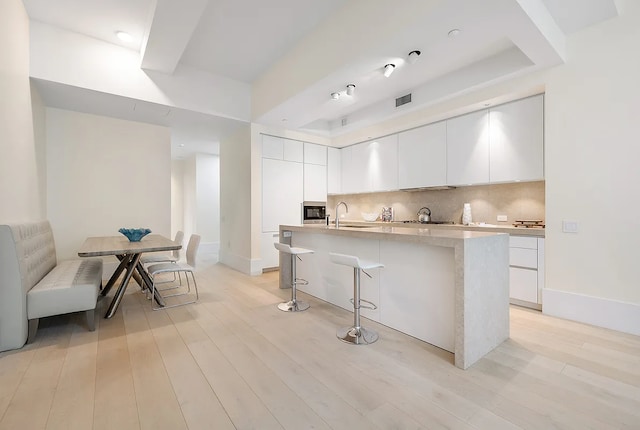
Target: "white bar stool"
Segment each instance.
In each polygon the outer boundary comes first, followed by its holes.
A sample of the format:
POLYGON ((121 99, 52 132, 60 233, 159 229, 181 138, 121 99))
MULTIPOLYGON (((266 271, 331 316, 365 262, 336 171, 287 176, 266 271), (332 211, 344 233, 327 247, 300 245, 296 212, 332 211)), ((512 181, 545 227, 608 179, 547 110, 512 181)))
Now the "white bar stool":
POLYGON ((365 270, 385 267, 381 263, 362 260, 355 256, 333 253, 329 253, 330 260, 334 263, 353 267, 354 271, 354 290, 352 302, 354 307, 354 321, 353 326, 338 329, 336 334, 339 339, 345 342, 358 345, 363 344, 370 344, 376 342, 379 338, 378 333, 373 330, 361 327, 360 322, 360 308, 363 307, 369 309, 377 309, 377 306, 371 302, 360 298, 360 272, 364 272, 367 276, 372 277, 365 270), (371 306, 362 306, 360 302, 364 302, 371 306))
POLYGON ((308 285, 308 281, 296 277, 296 259, 300 259, 299 255, 313 253, 313 250, 291 246, 283 243, 274 242, 275 248, 279 251, 291 255, 291 300, 289 301, 278 304, 278 308, 282 311, 289 312, 296 312, 303 311, 309 308, 309 304, 303 301, 298 301, 296 297, 296 285, 308 285))

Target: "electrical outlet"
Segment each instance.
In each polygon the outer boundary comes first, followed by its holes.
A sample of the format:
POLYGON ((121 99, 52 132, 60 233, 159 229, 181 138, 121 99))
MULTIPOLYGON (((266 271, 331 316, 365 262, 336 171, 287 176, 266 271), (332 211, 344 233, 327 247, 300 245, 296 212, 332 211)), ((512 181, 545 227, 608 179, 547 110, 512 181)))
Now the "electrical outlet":
POLYGON ((564 220, 562 222, 562 231, 566 233, 578 233, 578 221, 564 220))
POLYGON ((286 238, 290 238, 292 236, 292 232, 290 231, 283 231, 283 237, 286 238))
POLYGON ((500 222, 506 222, 508 220, 507 215, 497 215, 497 221, 500 222))

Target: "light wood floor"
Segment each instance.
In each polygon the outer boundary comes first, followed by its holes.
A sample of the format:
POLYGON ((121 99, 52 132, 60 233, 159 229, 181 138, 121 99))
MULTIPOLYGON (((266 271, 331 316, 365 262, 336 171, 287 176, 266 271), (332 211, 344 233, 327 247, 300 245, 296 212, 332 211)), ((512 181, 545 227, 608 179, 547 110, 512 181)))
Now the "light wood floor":
MULTIPOLYGON (((42 319, 36 342, 19 350, 0 354, 0 429, 284 429, 517 429, 640 429, 640 338, 549 317, 517 307, 511 308, 511 338, 465 372, 454 367, 449 353, 365 319, 365 323, 380 332, 380 341, 370 346, 350 346, 335 339, 335 328, 350 323, 353 314, 302 294, 313 305, 308 311, 296 314, 283 313, 274 306, 288 296, 289 291, 277 289, 277 272, 251 278, 218 264, 197 272, 202 299, 198 304, 154 312, 137 288, 131 287, 114 319, 99 319, 95 333, 86 331, 82 314, 42 319)), ((102 315, 107 304, 105 299, 98 304, 102 315)))

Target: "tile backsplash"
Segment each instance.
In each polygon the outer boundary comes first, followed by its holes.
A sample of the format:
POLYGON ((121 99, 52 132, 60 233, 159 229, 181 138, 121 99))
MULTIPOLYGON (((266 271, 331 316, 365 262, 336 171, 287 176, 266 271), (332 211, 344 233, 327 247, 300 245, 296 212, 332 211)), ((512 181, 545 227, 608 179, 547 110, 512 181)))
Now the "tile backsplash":
MULTIPOLYGON (((471 203, 472 221, 503 225, 511 225, 517 219, 545 219, 545 181, 471 186, 444 190, 398 191, 377 193, 332 195, 327 198, 327 213, 334 219, 335 207, 338 202, 345 201, 350 209, 341 220, 363 221, 361 212, 381 212, 383 206, 392 206, 394 213, 394 221, 417 220, 417 212, 422 207, 428 207, 432 214, 431 218, 435 221, 453 221, 461 224, 462 212, 464 203, 471 203), (497 215, 507 215, 507 222, 497 222, 497 215)), ((339 212, 344 214, 344 207, 339 212)))

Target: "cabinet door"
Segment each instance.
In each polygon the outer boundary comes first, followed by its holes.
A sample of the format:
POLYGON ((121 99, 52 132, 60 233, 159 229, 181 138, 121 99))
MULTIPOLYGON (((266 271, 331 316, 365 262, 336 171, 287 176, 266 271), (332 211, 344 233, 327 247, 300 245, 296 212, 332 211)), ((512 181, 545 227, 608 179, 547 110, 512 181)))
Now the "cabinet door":
POLYGON ((370 187, 369 191, 389 191, 398 190, 398 134, 388 136, 371 141, 366 144, 368 173, 370 180, 370 187))
POLYGON ((279 242, 279 231, 274 232, 263 232, 261 235, 261 248, 262 268, 273 268, 279 266, 279 251, 274 247, 273 242, 279 242))
POLYGON ((539 95, 505 104, 490 109, 490 182, 524 181, 539 180, 544 179, 543 164, 543 96, 539 95))
POLYGON ((303 146, 303 142, 289 139, 283 139, 284 143, 283 154, 283 160, 288 161, 298 162, 302 163, 304 158, 303 154, 304 152, 303 146))
POLYGON ((327 162, 327 147, 322 145, 305 142, 304 145, 304 163, 311 164, 321 165, 326 166, 327 162))
POLYGON ((262 232, 279 231, 279 224, 290 224, 297 225, 301 224, 303 193, 303 163, 290 162, 279 160, 263 159, 263 168, 262 183, 263 187, 262 198, 262 232))
POLYGON ((268 158, 281 160, 283 159, 284 141, 285 139, 278 137, 271 136, 267 135, 262 135, 262 158, 268 158))
POLYGON ((538 302, 537 270, 512 267, 510 267, 510 298, 534 303, 538 302))
POLYGON ((342 192, 347 194, 367 192, 371 190, 371 186, 368 168, 368 148, 367 144, 357 144, 341 149, 342 192))
POLYGON ((483 110, 451 119, 446 121, 447 135, 447 185, 458 185, 481 184, 489 182, 489 131, 488 110, 483 110))
POLYGON ((327 167, 323 165, 320 165, 304 163, 304 201, 314 201, 325 202, 327 199, 327 167))
POLYGON ((341 163, 341 150, 337 148, 327 148, 327 190, 328 194, 337 194, 341 193, 342 172, 341 163))
POLYGON ((538 269, 537 273, 538 279, 538 304, 542 304, 542 291, 545 285, 545 275, 544 252, 544 248, 545 238, 537 238, 538 246, 538 269))
POLYGON ((445 185, 447 180, 446 175, 447 162, 446 145, 446 122, 444 121, 400 133, 398 143, 398 168, 399 188, 414 188, 445 185))

